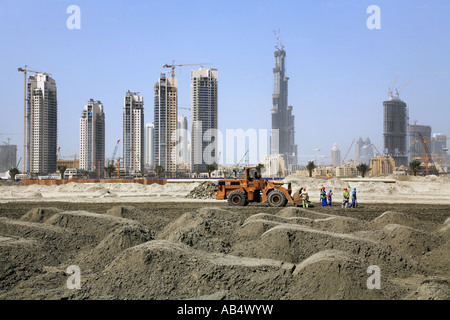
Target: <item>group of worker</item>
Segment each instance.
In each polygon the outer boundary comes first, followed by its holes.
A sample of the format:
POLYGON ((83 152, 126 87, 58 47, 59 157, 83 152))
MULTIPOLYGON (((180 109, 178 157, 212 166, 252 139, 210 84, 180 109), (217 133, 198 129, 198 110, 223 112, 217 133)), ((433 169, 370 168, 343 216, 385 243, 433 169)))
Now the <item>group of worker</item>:
MULTIPOLYGON (((350 195, 347 187, 344 187, 343 198, 341 206, 343 208, 356 208, 357 204, 356 199, 357 201, 356 188, 353 189, 351 196, 351 202, 349 205, 350 195)), ((320 201, 323 207, 332 206, 332 201, 333 193, 331 188, 327 193, 325 187, 320 187, 320 201)), ((301 200, 302 200, 302 205, 304 208, 308 208, 309 195, 308 194, 305 187, 301 187, 299 191, 301 200)))

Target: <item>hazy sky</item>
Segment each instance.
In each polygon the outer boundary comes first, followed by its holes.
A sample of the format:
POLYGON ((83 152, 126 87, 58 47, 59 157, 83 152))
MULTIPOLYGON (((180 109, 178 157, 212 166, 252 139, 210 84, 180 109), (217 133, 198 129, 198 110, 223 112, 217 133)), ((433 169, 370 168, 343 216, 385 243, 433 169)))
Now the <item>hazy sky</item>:
MULTIPOLYGON (((16 69, 27 64, 31 70, 50 72, 58 85, 58 144, 61 148, 61 156, 67 158, 79 153, 79 120, 83 107, 90 98, 103 101, 106 118, 106 157, 111 157, 117 140, 122 138, 122 116, 124 95, 127 90, 138 91, 144 97, 145 123, 153 121, 153 87, 161 72, 168 72, 163 64, 213 63, 209 66, 219 70, 219 129, 224 132, 228 129, 270 129, 272 100, 275 39, 273 30, 280 30, 286 53, 286 74, 289 78, 289 104, 293 106, 300 164, 319 156, 328 163, 331 147, 337 142, 343 158, 355 137, 369 138, 379 150, 383 149, 383 104, 399 70, 396 88, 401 88, 411 79, 399 97, 408 104, 410 122, 418 120, 417 124, 431 125, 432 131, 450 135, 450 0, 404 0, 302 1, 248 0, 96 1, 35 1, 1 0, 0 19, 0 108, 3 119, 0 140, 18 145, 18 160, 23 154, 23 74, 16 69), (69 29, 65 23, 71 14, 66 11, 71 4, 80 7, 80 29, 69 29), (369 29, 366 23, 371 14, 366 11, 371 4, 380 7, 380 29, 369 29)), ((190 70, 198 66, 175 68, 179 86, 179 106, 189 107, 190 70)), ((346 160, 355 156, 353 146, 346 160)), ((188 115, 188 110, 180 109, 178 113, 188 115)))

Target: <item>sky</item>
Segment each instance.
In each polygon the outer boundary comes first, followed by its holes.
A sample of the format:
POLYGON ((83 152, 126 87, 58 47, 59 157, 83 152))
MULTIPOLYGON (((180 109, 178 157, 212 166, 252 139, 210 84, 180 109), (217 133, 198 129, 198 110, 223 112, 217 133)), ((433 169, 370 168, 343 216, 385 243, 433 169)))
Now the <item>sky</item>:
MULTIPOLYGON (((355 153, 354 139, 368 137, 378 150, 383 151, 383 101, 388 100, 388 88, 392 87, 398 73, 396 87, 401 90, 400 97, 408 105, 410 123, 432 126, 432 132, 450 135, 450 2, 446 0, 242 0, 100 1, 0 0, 0 111, 3 119, 0 131, 0 141, 18 145, 18 159, 23 155, 23 74, 16 69, 28 65, 29 69, 51 73, 57 84, 58 114, 58 144, 61 158, 69 159, 79 152, 79 121, 82 109, 90 98, 102 101, 106 117, 106 158, 111 157, 117 140, 122 138, 122 122, 123 102, 126 90, 137 91, 143 96, 145 123, 153 122, 153 87, 160 75, 170 71, 163 64, 200 64, 196 66, 175 67, 175 73, 179 86, 178 106, 189 107, 190 70, 201 66, 219 69, 219 130, 225 134, 226 130, 271 130, 274 53, 276 41, 274 30, 279 30, 286 54, 286 75, 289 79, 289 102, 295 116, 295 135, 300 165, 315 159, 319 164, 329 162, 330 151, 334 143, 340 148, 342 158, 351 159, 355 153), (66 12, 70 5, 79 6, 79 29, 68 29, 67 20, 72 21, 72 11, 66 12), (369 29, 367 23, 375 12, 366 10, 373 4, 379 7, 379 29, 369 29)), ((237 150, 230 162, 239 161, 241 157, 237 150)), ((190 116, 188 110, 179 109, 179 114, 190 116)))

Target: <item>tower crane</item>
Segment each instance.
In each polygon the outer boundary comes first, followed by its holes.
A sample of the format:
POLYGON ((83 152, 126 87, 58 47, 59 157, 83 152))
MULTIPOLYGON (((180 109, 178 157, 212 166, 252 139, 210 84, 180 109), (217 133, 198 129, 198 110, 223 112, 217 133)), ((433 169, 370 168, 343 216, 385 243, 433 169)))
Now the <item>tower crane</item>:
POLYGON ((48 73, 37 71, 27 69, 27 65, 26 64, 24 68, 18 68, 18 72, 23 72, 24 74, 24 143, 23 160, 24 158, 23 165, 23 171, 25 174, 26 168, 26 161, 27 143, 26 138, 27 136, 26 131, 27 117, 26 113, 27 101, 27 74, 28 72, 35 73, 41 73, 46 75, 50 75, 52 74, 48 73))
MULTIPOLYGON (((167 109, 168 119, 168 124, 165 129, 168 130, 166 137, 170 137, 173 131, 176 129, 177 117, 176 97, 174 81, 175 83, 175 67, 189 66, 198 65, 202 66, 212 64, 210 63, 204 63, 182 64, 174 64, 174 60, 172 60, 172 64, 164 64, 162 68, 171 68, 172 88, 172 102, 171 106, 167 109)), ((175 165, 176 161, 170 157, 169 158, 168 168, 172 176, 175 176, 175 172, 176 170, 175 165)), ((168 144, 169 147, 167 151, 168 154, 171 155, 173 150, 175 149, 176 143, 175 141, 170 141, 168 144)))
POLYGON ((111 164, 114 164, 114 159, 115 159, 118 148, 120 142, 120 138, 119 141, 118 139, 111 159, 111 164))
POLYGON ((342 161, 342 164, 345 164, 345 160, 350 150, 356 139, 354 139, 349 148, 345 156, 342 161))
POLYGON ((426 173, 427 176, 429 172, 429 170, 428 166, 430 158, 434 163, 434 161, 427 147, 427 143, 431 142, 432 141, 442 140, 446 140, 450 139, 450 138, 438 138, 430 139, 427 137, 423 137, 421 133, 419 132, 420 138, 421 136, 420 140, 416 140, 412 142, 415 143, 421 142, 423 145, 424 153, 424 157, 423 157, 425 165, 426 173))

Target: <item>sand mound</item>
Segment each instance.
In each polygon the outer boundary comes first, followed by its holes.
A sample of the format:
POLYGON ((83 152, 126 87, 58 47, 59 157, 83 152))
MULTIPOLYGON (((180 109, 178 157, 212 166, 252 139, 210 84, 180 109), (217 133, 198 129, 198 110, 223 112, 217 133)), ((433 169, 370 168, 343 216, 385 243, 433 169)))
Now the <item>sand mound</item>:
POLYGON ((137 227, 141 225, 133 220, 107 215, 94 213, 83 211, 74 211, 70 212, 62 212, 55 214, 44 222, 48 224, 60 226, 64 228, 68 228, 82 232, 93 236, 100 240, 104 238, 110 233, 120 227, 127 226, 132 226, 137 227))
POLYGON ((333 249, 344 251, 357 256, 362 262, 368 265, 377 265, 393 272, 400 273, 417 268, 417 261, 404 253, 395 251, 389 246, 379 243, 368 238, 364 238, 349 234, 330 232, 304 226, 289 224, 279 224, 262 234, 258 240, 248 242, 244 242, 234 246, 232 253, 238 255, 245 255, 254 257, 274 259, 294 263, 298 263, 312 255, 324 250, 333 249))
POLYGON ((382 241, 391 245, 397 249, 408 253, 414 255, 423 255, 443 243, 438 238, 427 232, 409 227, 401 225, 395 224, 388 224, 383 230, 383 235, 381 239, 382 241))
POLYGON ((294 266, 271 260, 243 258, 215 253, 208 254, 203 251, 199 251, 182 244, 164 240, 160 241, 154 240, 126 250, 115 259, 103 272, 102 282, 98 282, 99 290, 120 299, 183 299, 197 297, 202 297, 226 290, 232 295, 240 299, 278 299, 284 295, 287 281, 291 276, 291 271, 294 266))
POLYGON ((318 219, 331 217, 332 215, 322 213, 302 208, 292 207, 288 207, 284 209, 283 209, 276 213, 277 216, 286 218, 295 217, 300 217, 312 219, 318 219))
POLYGON ((132 226, 126 225, 117 230, 114 231, 108 235, 93 249, 79 255, 76 260, 78 265, 81 267, 87 267, 96 270, 105 268, 114 258, 124 250, 142 243, 153 240, 153 235, 150 231, 139 226, 132 226))
POLYGON ((406 297, 407 300, 450 300, 450 283, 447 278, 433 277, 435 278, 430 278, 423 281, 417 290, 411 294, 406 297))
POLYGON ((422 222, 413 216, 403 212, 387 211, 378 217, 373 220, 369 223, 369 227, 376 229, 382 229, 390 224, 395 224, 402 225, 417 229, 423 230, 427 230, 434 229, 435 225, 431 226, 422 222))
POLYGON ((152 230, 157 231, 161 230, 164 226, 168 225, 172 220, 166 217, 153 214, 150 207, 150 212, 148 213, 138 209, 132 206, 115 206, 108 210, 106 214, 117 217, 129 219, 137 221, 142 224, 146 226, 152 230))
POLYGON ((34 222, 43 222, 55 214, 61 212, 61 210, 56 208, 52 208, 52 207, 47 208, 43 207, 45 208, 34 208, 30 210, 20 218, 20 220, 34 222))
POLYGON ((197 240, 193 239, 183 243, 187 244, 189 243, 201 245, 201 239, 212 238, 216 238, 223 242, 225 246, 229 246, 233 241, 233 235, 240 225, 244 222, 244 218, 241 214, 226 210, 215 208, 202 208, 196 212, 186 213, 163 229, 157 236, 157 239, 185 239, 199 237, 197 240), (181 235, 189 233, 190 235, 186 238, 181 235), (186 231, 191 228, 199 232, 186 231))
POLYGON ((208 181, 205 181, 190 191, 186 197, 186 198, 201 199, 212 199, 214 198, 216 193, 217 193, 218 187, 217 183, 208 181))
POLYGON ((293 283, 289 292, 289 299, 375 299, 380 298, 382 293, 378 290, 369 290, 367 287, 367 281, 368 275, 366 270, 355 256, 346 252, 337 250, 326 250, 317 253, 309 257, 295 267, 293 283))

